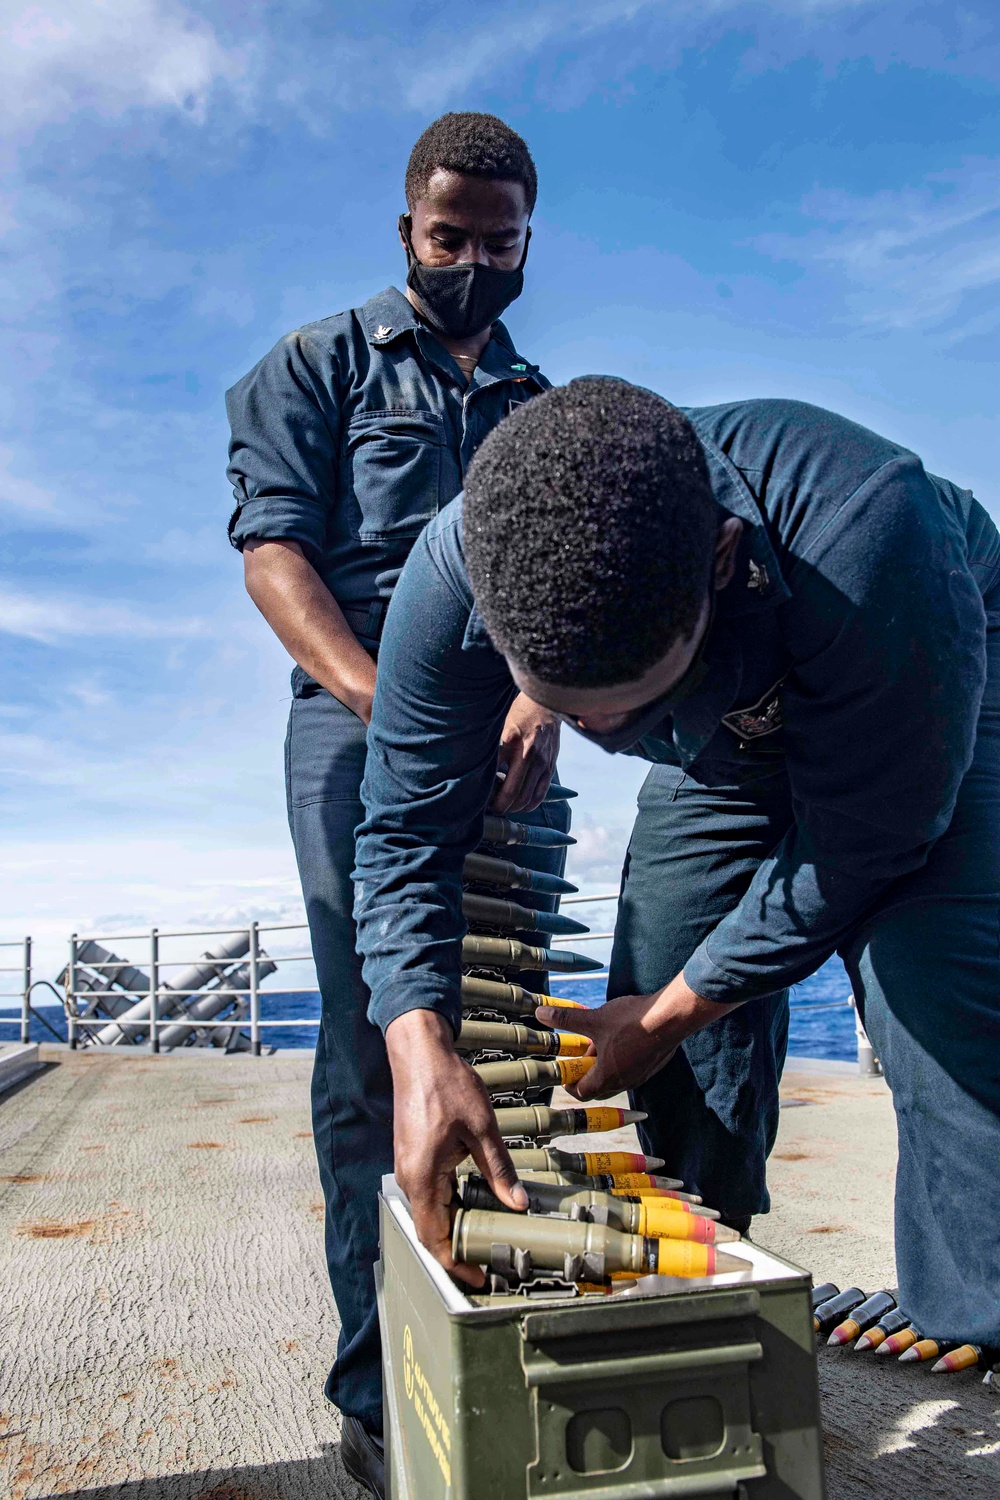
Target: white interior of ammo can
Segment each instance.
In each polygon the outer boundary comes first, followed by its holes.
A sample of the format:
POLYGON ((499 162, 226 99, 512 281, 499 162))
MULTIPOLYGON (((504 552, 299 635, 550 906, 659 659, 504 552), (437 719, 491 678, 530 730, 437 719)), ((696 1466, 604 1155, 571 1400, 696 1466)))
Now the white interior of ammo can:
MULTIPOLYGON (((750 1285, 781 1280, 802 1280, 802 1271, 747 1240, 723 1245, 725 1252, 747 1261, 746 1271, 719 1274, 703 1278, 657 1277, 659 1283, 670 1283, 652 1295, 677 1295, 696 1290, 703 1291, 707 1288, 750 1285)), ((419 1242, 406 1198, 390 1174, 382 1178, 382 1191, 390 1211, 419 1258, 450 1311, 468 1313, 483 1310, 467 1297, 438 1262, 419 1242)), ((611 1293, 611 1297, 636 1296, 635 1292, 628 1292, 626 1283, 620 1291, 611 1293)))

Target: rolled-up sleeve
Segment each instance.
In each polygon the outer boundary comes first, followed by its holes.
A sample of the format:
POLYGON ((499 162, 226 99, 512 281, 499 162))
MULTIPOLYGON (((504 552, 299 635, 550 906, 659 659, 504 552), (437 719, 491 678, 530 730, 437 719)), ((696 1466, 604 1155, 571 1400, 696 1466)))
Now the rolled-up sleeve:
POLYGON ((231 431, 228 475, 233 486, 235 508, 229 524, 230 541, 239 551, 250 538, 297 540, 313 562, 322 553, 329 512, 336 499, 339 426, 338 374, 329 350, 300 329, 284 338, 225 396, 231 431))
POLYGON ((795 664, 782 690, 785 733, 795 826, 760 868, 743 898, 694 953, 683 971, 687 983, 700 996, 722 1002, 745 1000, 783 988, 813 973, 894 881, 920 868, 951 820, 962 778, 971 761, 985 676, 985 618, 981 597, 967 562, 963 533, 916 459, 908 456, 889 462, 849 498, 786 575, 793 597, 784 607, 783 630, 795 664))
POLYGON ((366 816, 358 831, 355 876, 355 913, 365 981, 371 993, 368 1017, 383 1030, 403 1012, 432 1008, 445 1016, 457 1032, 460 1025, 461 939, 467 927, 461 912, 461 879, 464 857, 481 840, 484 810, 493 788, 502 725, 515 691, 505 663, 484 637, 468 640, 472 596, 455 587, 440 559, 441 547, 457 552, 454 523, 442 525, 446 512, 421 535, 408 559, 390 607, 382 640, 362 793, 366 816))

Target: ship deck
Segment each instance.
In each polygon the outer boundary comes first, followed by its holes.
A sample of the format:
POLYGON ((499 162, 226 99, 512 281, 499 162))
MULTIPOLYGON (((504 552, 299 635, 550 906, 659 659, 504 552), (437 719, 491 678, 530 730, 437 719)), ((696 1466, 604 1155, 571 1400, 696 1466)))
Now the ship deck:
MULTIPOLYGON (((104 1500, 357 1500, 360 1493, 341 1469, 337 1421, 321 1396, 337 1333, 322 1252, 322 1210, 308 1118, 309 1054, 288 1052, 267 1059, 211 1054, 77 1053, 43 1047, 44 1070, 0 1096, 0 1323, 0 1488, 14 1500, 59 1496, 104 1500)), ((856 1078, 846 1067, 792 1061, 785 1077, 781 1128, 771 1175, 774 1212, 754 1224, 754 1238, 826 1279, 876 1290, 893 1280, 891 1193, 895 1136, 885 1084, 856 1078)), ((1000 1392, 972 1373, 950 1377, 825 1347, 819 1354, 830 1499, 985 1500, 1000 1493, 1000 1392)))

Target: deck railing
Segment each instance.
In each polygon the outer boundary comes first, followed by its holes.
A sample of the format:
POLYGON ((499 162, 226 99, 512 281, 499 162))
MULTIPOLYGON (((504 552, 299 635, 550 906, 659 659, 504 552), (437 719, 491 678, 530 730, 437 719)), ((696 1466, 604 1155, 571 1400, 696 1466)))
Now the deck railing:
POLYGON ((29 1042, 30 1026, 30 998, 32 986, 32 940, 30 936, 21 939, 0 942, 0 957, 5 959, 15 951, 21 951, 21 962, 0 965, 0 980, 5 986, 0 992, 0 1000, 18 999, 20 1003, 18 1012, 13 1015, 0 1015, 0 1026, 17 1026, 21 1043, 29 1042), (14 988, 7 988, 6 985, 16 983, 9 976, 18 976, 20 983, 14 988))
MULTIPOLYGON (((116 933, 85 937, 73 933, 69 941, 69 961, 61 977, 69 1047, 76 1049, 90 1032, 100 1041, 116 1043, 148 1037, 152 1052, 181 1043, 194 1031, 219 1036, 249 1028, 249 1050, 260 1056, 269 1029, 317 1027, 320 1014, 300 1017, 264 1017, 261 984, 280 964, 313 963, 307 936, 302 951, 285 951, 280 934, 307 933, 306 923, 268 924, 253 922, 243 926, 116 933), (197 939, 229 940, 204 954, 193 963, 190 945, 197 939), (111 953, 101 960, 93 955, 106 944, 125 945, 132 957, 111 953), (183 978, 183 970, 197 971, 197 984, 179 987, 170 978, 183 978), (184 956, 168 957, 164 948, 179 942, 186 945, 184 956), (103 984, 94 985, 94 976, 103 976, 103 984), (144 951, 135 957, 136 944, 144 951)), ((31 1015, 31 937, 0 944, 2 950, 21 949, 23 961, 9 967, 0 966, 0 974, 18 974, 19 988, 1 993, 22 1000, 17 1016, 0 1016, 0 1025, 16 1025, 27 1042, 31 1015)), ((860 1073, 867 1075, 880 1071, 852 1000, 796 1004, 795 1012, 854 1008, 860 1073)), ((618 901, 618 890, 562 897, 560 906, 597 905, 618 901)), ((550 939, 550 946, 570 946, 612 940, 613 929, 550 939)), ((279 986, 281 996, 316 995, 317 983, 301 986, 279 986)), ((573 979, 606 982, 607 968, 573 979)))

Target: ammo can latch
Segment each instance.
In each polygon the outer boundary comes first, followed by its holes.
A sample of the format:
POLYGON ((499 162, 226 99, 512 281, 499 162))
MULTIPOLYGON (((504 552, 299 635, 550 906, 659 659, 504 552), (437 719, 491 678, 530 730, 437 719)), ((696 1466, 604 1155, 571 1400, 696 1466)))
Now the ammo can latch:
POLYGON ((654 1500, 659 1497, 723 1500, 746 1494, 744 1482, 766 1477, 761 1437, 753 1430, 749 1368, 764 1356, 753 1322, 760 1308, 759 1294, 753 1288, 731 1288, 661 1300, 640 1298, 528 1313, 521 1319, 521 1360, 534 1418, 536 1456, 526 1472, 528 1500, 654 1500))

